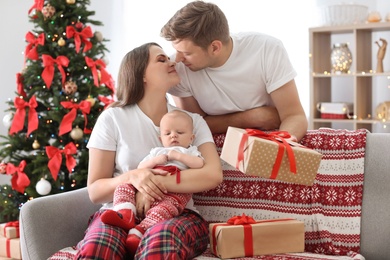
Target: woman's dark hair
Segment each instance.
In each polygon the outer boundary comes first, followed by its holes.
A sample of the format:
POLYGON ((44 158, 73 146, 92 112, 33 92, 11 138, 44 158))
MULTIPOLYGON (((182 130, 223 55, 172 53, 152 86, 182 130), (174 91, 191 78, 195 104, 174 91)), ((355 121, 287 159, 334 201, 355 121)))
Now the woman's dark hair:
POLYGON ((143 98, 144 94, 144 82, 143 80, 148 63, 149 59, 149 53, 150 47, 154 46, 161 47, 161 46, 154 42, 150 42, 142 45, 132 50, 126 54, 122 60, 119 70, 118 77, 116 96, 118 101, 111 104, 110 107, 123 107, 128 105, 132 105, 137 103, 143 98))
POLYGON ((228 21, 221 9, 216 5, 212 3, 208 3, 201 1, 192 1, 176 12, 174 16, 165 24, 160 33, 162 37, 169 41, 180 41, 186 39, 191 40, 196 45, 204 49, 206 49, 214 40, 218 40, 225 44, 230 40, 230 35, 228 21))

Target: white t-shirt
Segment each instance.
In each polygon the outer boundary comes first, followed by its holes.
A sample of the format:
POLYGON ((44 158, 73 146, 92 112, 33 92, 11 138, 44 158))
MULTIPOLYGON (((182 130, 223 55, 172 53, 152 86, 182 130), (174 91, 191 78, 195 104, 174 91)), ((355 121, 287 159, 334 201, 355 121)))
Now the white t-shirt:
POLYGON ((247 33, 232 34, 233 46, 232 53, 224 65, 217 68, 208 68, 195 72, 191 71, 182 63, 178 63, 176 68, 181 78, 180 84, 175 87, 170 89, 169 93, 175 96, 184 97, 193 96, 198 102, 203 111, 210 115, 217 115, 247 110, 252 108, 267 105, 272 107, 273 103, 269 94, 283 85, 296 77, 296 72, 292 66, 287 53, 281 41, 271 36, 259 33, 247 33))
MULTIPOLYGON (((114 176, 120 175, 124 172, 131 170, 136 169, 141 160, 148 155, 151 149, 161 145, 159 138, 159 127, 155 126, 152 120, 144 114, 138 105, 135 105, 122 108, 108 108, 101 113, 94 127, 86 148, 95 148, 103 150, 116 151, 114 176)), ((212 135, 204 119, 198 114, 186 112, 192 117, 194 125, 194 133, 196 137, 193 144, 198 147, 202 144, 208 142, 214 142, 212 135)), ((168 104, 168 112, 178 108, 168 104)), ((106 205, 106 207, 111 207, 111 205, 106 205)))
MULTIPOLYGON (((165 155, 169 153, 169 151, 173 150, 182 153, 180 154, 185 154, 194 156, 202 158, 201 154, 197 147, 193 145, 191 145, 187 148, 181 146, 163 147, 158 147, 152 148, 150 152, 141 162, 147 161, 160 155, 165 155)), ((175 160, 171 160, 166 163, 167 166, 170 165, 178 167, 181 170, 188 169, 189 167, 180 161, 175 160)))

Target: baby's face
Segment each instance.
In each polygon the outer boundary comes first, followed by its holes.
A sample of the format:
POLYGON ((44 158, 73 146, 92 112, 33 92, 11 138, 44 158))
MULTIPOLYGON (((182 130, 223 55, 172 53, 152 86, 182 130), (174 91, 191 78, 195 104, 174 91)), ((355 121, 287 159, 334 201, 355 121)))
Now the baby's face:
POLYGON ((160 124, 160 136, 162 143, 164 147, 179 146, 186 148, 190 146, 193 141, 194 137, 193 130, 192 121, 184 117, 180 116, 179 117, 173 116, 164 117, 160 124))

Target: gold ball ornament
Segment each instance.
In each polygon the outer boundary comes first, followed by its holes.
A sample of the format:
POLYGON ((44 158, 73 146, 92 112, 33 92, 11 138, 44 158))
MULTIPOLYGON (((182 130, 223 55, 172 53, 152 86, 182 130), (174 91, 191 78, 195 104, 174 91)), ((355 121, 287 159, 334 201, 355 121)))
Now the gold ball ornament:
POLYGON ((32 148, 36 150, 40 148, 40 143, 36 140, 35 139, 32 145, 32 148))
POLYGON ((75 4, 76 2, 76 0, 66 0, 66 3, 69 4, 75 4))
POLYGON ((42 11, 41 11, 45 19, 47 18, 51 18, 56 12, 56 11, 55 7, 54 7, 49 4, 48 4, 42 8, 42 11))
POLYGON ((77 141, 83 138, 83 130, 81 129, 77 126, 70 132, 70 136, 73 140, 77 141))
POLYGON ((94 106, 96 101, 95 100, 94 98, 89 95, 87 99, 85 100, 88 101, 91 105, 92 108, 94 106))
POLYGON ((57 42, 57 44, 61 47, 65 46, 66 43, 64 39, 61 37, 57 42))
POLYGON ((103 40, 103 35, 100 31, 96 31, 94 34, 95 37, 98 42, 102 42, 103 40))

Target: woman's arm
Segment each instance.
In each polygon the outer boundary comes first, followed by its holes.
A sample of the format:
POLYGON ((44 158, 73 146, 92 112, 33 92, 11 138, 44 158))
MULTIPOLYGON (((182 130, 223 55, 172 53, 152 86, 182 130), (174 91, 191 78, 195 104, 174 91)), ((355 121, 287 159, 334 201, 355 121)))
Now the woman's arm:
POLYGON ((194 193, 203 191, 211 189, 215 187, 222 182, 223 178, 221 162, 219 157, 214 143, 209 142, 201 145, 198 148, 202 155, 204 159, 204 166, 199 169, 189 169, 181 171, 181 181, 178 185, 176 182, 176 178, 174 175, 164 176, 156 176, 162 182, 169 192, 190 193, 194 193))
POLYGON ((146 195, 147 198, 151 200, 160 199, 166 191, 164 184, 156 177, 162 177, 158 175, 166 174, 168 172, 157 169, 137 169, 126 172, 118 176, 114 177, 113 176, 115 165, 115 151, 110 151, 102 150, 94 148, 89 148, 89 159, 88 180, 87 185, 90 198, 93 203, 106 203, 112 201, 115 188, 120 184, 125 183, 131 183, 137 190, 146 195))

